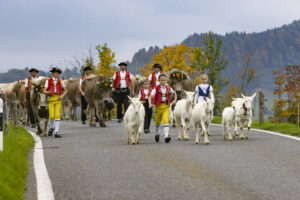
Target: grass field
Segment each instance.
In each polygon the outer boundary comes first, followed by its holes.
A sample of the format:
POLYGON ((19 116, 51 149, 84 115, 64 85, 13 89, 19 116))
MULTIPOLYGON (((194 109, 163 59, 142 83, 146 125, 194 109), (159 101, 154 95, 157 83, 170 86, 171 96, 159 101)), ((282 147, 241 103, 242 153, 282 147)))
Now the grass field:
MULTIPOLYGON (((283 123, 277 124, 269 122, 271 121, 266 121, 262 124, 254 120, 251 127, 253 128, 267 130, 281 133, 291 135, 300 137, 300 127, 296 126, 297 125, 287 123, 283 123)), ((218 116, 214 116, 213 123, 217 124, 221 124, 222 120, 222 117, 218 116)))
POLYGON ((34 140, 30 134, 20 125, 18 129, 14 129, 10 123, 9 125, 9 134, 6 136, 4 136, 4 151, 0 153, 0 200, 15 200, 24 199, 24 196, 26 184, 26 179, 28 171, 28 166, 29 164, 27 159, 31 148, 34 146, 34 140))

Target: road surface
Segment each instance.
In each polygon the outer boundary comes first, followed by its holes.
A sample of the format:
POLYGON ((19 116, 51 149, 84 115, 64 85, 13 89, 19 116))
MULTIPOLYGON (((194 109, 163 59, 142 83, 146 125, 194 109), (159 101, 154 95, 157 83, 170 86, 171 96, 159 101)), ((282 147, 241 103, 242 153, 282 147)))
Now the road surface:
MULTIPOLYGON (((113 120, 107 123, 108 127, 104 128, 97 127, 91 128, 78 122, 71 122, 63 121, 61 125, 61 131, 63 138, 57 140, 53 137, 42 138, 46 166, 51 180, 55 199, 110 200, 149 199, 153 200, 172 199, 206 199, 220 199, 225 200, 242 199, 277 199, 281 200, 288 199, 300 200, 300 142, 292 139, 272 135, 252 130, 248 141, 237 139, 231 142, 223 140, 221 127, 215 126, 211 127, 210 145, 205 146, 201 137, 201 144, 197 145, 193 142, 195 137, 192 129, 190 141, 177 141, 177 132, 176 128, 171 128, 172 141, 167 145, 161 137, 160 143, 155 143, 153 123, 150 134, 142 134, 140 145, 127 145, 124 125, 113 120)), ((36 184, 31 154, 30 160, 31 164, 27 185, 26 199, 31 200, 36 199, 36 184)))

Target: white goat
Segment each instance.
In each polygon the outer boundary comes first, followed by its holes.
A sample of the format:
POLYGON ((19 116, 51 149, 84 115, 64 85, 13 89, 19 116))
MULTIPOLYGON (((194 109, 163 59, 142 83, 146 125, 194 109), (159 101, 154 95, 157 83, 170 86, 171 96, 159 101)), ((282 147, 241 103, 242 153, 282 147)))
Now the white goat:
POLYGON ((192 118, 195 131, 196 138, 195 141, 196 144, 199 144, 200 140, 200 133, 201 131, 203 135, 204 133, 204 144, 209 144, 210 142, 208 138, 208 129, 211 122, 211 118, 213 114, 214 102, 214 100, 205 98, 205 101, 199 102, 195 105, 193 110, 192 113, 192 118))
POLYGON ((235 127, 235 135, 237 132, 237 123, 239 123, 240 131, 240 139, 244 139, 243 128, 246 124, 248 128, 246 136, 246 139, 248 139, 252 122, 252 103, 256 94, 255 92, 252 96, 246 96, 242 94, 241 93, 242 98, 235 98, 233 102, 232 101, 232 106, 234 106, 236 108, 237 112, 237 121, 235 127))
POLYGON ((130 103, 131 103, 126 112, 124 116, 124 118, 125 128, 128 135, 127 142, 128 144, 130 141, 130 136, 131 138, 131 144, 139 144, 140 138, 140 136, 144 128, 144 122, 145 110, 143 105, 139 98, 132 98, 128 96, 129 100, 130 98, 130 103))
POLYGON ((233 133, 236 123, 237 119, 236 114, 236 110, 234 106, 230 107, 226 107, 223 111, 222 114, 222 118, 223 132, 224 140, 226 139, 226 135, 228 131, 228 140, 231 141, 235 137, 234 132, 232 137, 232 131, 233 133))
POLYGON ((190 125, 192 113, 193 100, 194 96, 194 92, 187 92, 186 90, 186 99, 182 99, 177 102, 175 107, 174 110, 174 114, 175 124, 178 130, 178 140, 181 140, 183 134, 183 138, 185 140, 189 140, 189 133, 188 133, 190 125), (183 133, 182 135, 181 132, 181 126, 183 129, 183 133))

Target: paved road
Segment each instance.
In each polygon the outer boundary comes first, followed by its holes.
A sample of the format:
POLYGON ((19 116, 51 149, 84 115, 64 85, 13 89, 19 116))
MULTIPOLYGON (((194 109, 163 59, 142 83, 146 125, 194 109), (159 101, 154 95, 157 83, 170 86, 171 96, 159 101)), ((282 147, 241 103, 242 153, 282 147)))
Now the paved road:
MULTIPOLYGON (((192 130, 191 141, 176 141, 177 132, 175 128, 171 129, 172 140, 169 145, 162 142, 155 144, 153 130, 151 134, 142 134, 140 145, 127 145, 126 136, 123 125, 115 121, 107 122, 108 128, 91 128, 82 125, 78 122, 63 122, 61 128, 63 135, 63 139, 42 138, 44 149, 45 161, 52 184, 56 199, 81 199, 85 200, 106 199, 136 199, 140 200, 145 199, 190 199, 220 199, 224 200, 241 199, 295 199, 300 200, 300 145, 299 141, 254 131, 253 130, 248 141, 236 140, 232 142, 223 141, 221 128, 216 126, 211 127, 210 146, 203 145, 203 138, 200 145, 194 144, 194 135, 192 130)), ((36 199, 36 185, 33 169, 31 165, 27 186, 26 199, 36 199)))

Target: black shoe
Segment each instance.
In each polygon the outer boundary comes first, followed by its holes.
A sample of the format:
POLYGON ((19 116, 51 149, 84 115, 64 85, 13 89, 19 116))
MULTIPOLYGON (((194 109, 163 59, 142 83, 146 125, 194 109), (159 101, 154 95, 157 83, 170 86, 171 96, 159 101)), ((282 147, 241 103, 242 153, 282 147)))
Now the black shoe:
POLYGON ((55 136, 55 138, 62 138, 62 136, 60 134, 56 133, 55 136))
POLYGON ((118 119, 118 123, 121 123, 123 121, 120 119, 118 119))
POLYGON ((155 135, 155 141, 158 142, 159 142, 159 135, 155 135))
POLYGON ((33 124, 32 123, 31 128, 36 128, 36 126, 37 125, 33 124))
POLYGON ((145 134, 149 133, 149 132, 146 128, 144 131, 145 134))
POLYGON ((48 132, 48 136, 52 136, 54 129, 52 128, 50 128, 48 132))
POLYGON ((86 122, 84 121, 82 121, 82 124, 86 124, 86 122))
POLYGON ((166 137, 165 139, 165 143, 169 143, 171 140, 171 138, 170 137, 166 137))

